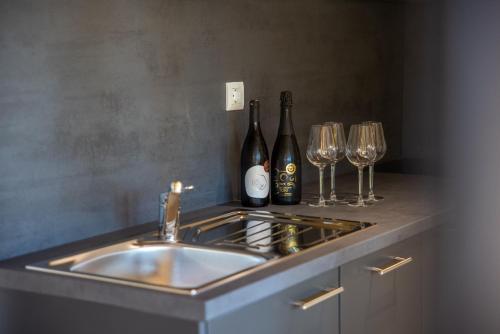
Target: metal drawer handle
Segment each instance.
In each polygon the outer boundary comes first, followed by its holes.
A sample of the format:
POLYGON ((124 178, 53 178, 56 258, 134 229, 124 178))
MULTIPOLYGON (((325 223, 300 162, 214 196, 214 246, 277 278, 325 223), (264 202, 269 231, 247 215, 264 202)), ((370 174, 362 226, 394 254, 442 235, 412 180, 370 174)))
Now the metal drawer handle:
POLYGON ((295 302, 292 304, 294 305, 301 308, 302 310, 306 310, 316 305, 337 295, 338 295, 344 291, 344 287, 339 287, 337 288, 328 288, 318 293, 303 300, 295 302))
POLYGON ((397 261, 397 262, 384 268, 372 267, 367 267, 368 270, 378 273, 379 275, 383 275, 388 273, 401 267, 413 261, 413 257, 404 258, 395 256, 391 256, 390 258, 397 261))

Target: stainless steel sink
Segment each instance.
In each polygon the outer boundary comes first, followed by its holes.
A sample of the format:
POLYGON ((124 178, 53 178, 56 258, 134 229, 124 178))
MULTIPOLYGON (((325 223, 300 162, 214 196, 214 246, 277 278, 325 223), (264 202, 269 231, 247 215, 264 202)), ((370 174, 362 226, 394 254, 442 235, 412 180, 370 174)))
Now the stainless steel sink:
POLYGON ((284 257, 295 255, 304 250, 332 242, 345 235, 368 228, 375 224, 362 222, 259 211, 237 210, 186 225, 180 227, 180 238, 183 242, 175 243, 159 242, 155 239, 151 239, 152 234, 142 235, 134 239, 68 256, 43 261, 27 266, 27 269, 121 284, 182 294, 194 295, 259 269, 264 264, 279 261, 284 257))
POLYGON ((191 295, 196 294, 201 289, 211 283, 236 274, 265 262, 265 258, 261 256, 231 251, 181 244, 142 244, 134 240, 71 256, 33 265, 26 267, 29 269, 94 279, 142 287, 152 288, 191 295))
POLYGON ((73 265, 70 270, 74 272, 106 276, 147 283, 156 285, 187 289, 195 289, 214 281, 265 262, 264 258, 252 255, 187 246, 161 245, 163 246, 150 246, 124 250, 108 254, 73 265))

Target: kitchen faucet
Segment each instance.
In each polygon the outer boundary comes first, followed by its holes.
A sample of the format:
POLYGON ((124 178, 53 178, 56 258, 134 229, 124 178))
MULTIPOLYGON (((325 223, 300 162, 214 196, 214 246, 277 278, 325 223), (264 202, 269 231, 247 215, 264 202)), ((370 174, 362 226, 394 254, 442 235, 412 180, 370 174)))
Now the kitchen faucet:
POLYGON ((193 186, 185 186, 179 181, 175 181, 171 183, 170 192, 162 193, 160 195, 160 213, 159 222, 160 220, 158 239, 165 242, 174 243, 178 241, 178 234, 180 222, 179 215, 180 217, 180 196, 184 191, 193 189, 193 186))

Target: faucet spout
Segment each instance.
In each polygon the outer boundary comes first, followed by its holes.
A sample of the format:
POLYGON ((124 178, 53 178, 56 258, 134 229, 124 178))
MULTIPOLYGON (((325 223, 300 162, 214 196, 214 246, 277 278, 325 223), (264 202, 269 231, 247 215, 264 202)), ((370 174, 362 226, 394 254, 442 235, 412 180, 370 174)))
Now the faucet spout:
POLYGON ((180 222, 180 194, 187 190, 193 189, 193 186, 185 186, 179 181, 175 181, 171 183, 170 192, 164 196, 160 196, 160 220, 159 239, 166 242, 172 242, 174 243, 178 241, 178 234, 180 222))

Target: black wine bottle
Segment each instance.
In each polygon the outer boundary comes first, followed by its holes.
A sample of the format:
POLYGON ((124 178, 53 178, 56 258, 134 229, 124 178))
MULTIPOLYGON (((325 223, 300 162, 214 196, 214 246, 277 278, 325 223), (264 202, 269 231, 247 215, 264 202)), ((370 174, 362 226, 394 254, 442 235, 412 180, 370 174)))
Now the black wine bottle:
POLYGON ((283 91, 280 96, 281 104, 281 111, 279 128, 277 137, 273 149, 271 161, 271 199, 273 204, 284 205, 290 205, 299 204, 301 199, 301 160, 300 153, 294 131, 291 113, 292 109, 292 93, 289 91, 283 91))
POLYGON ((249 104, 250 109, 249 124, 249 128, 243 146, 241 153, 241 199, 242 205, 252 207, 261 207, 269 204, 269 196, 270 182, 269 171, 270 167, 267 147, 261 131, 259 118, 260 108, 258 100, 252 100, 249 104))

